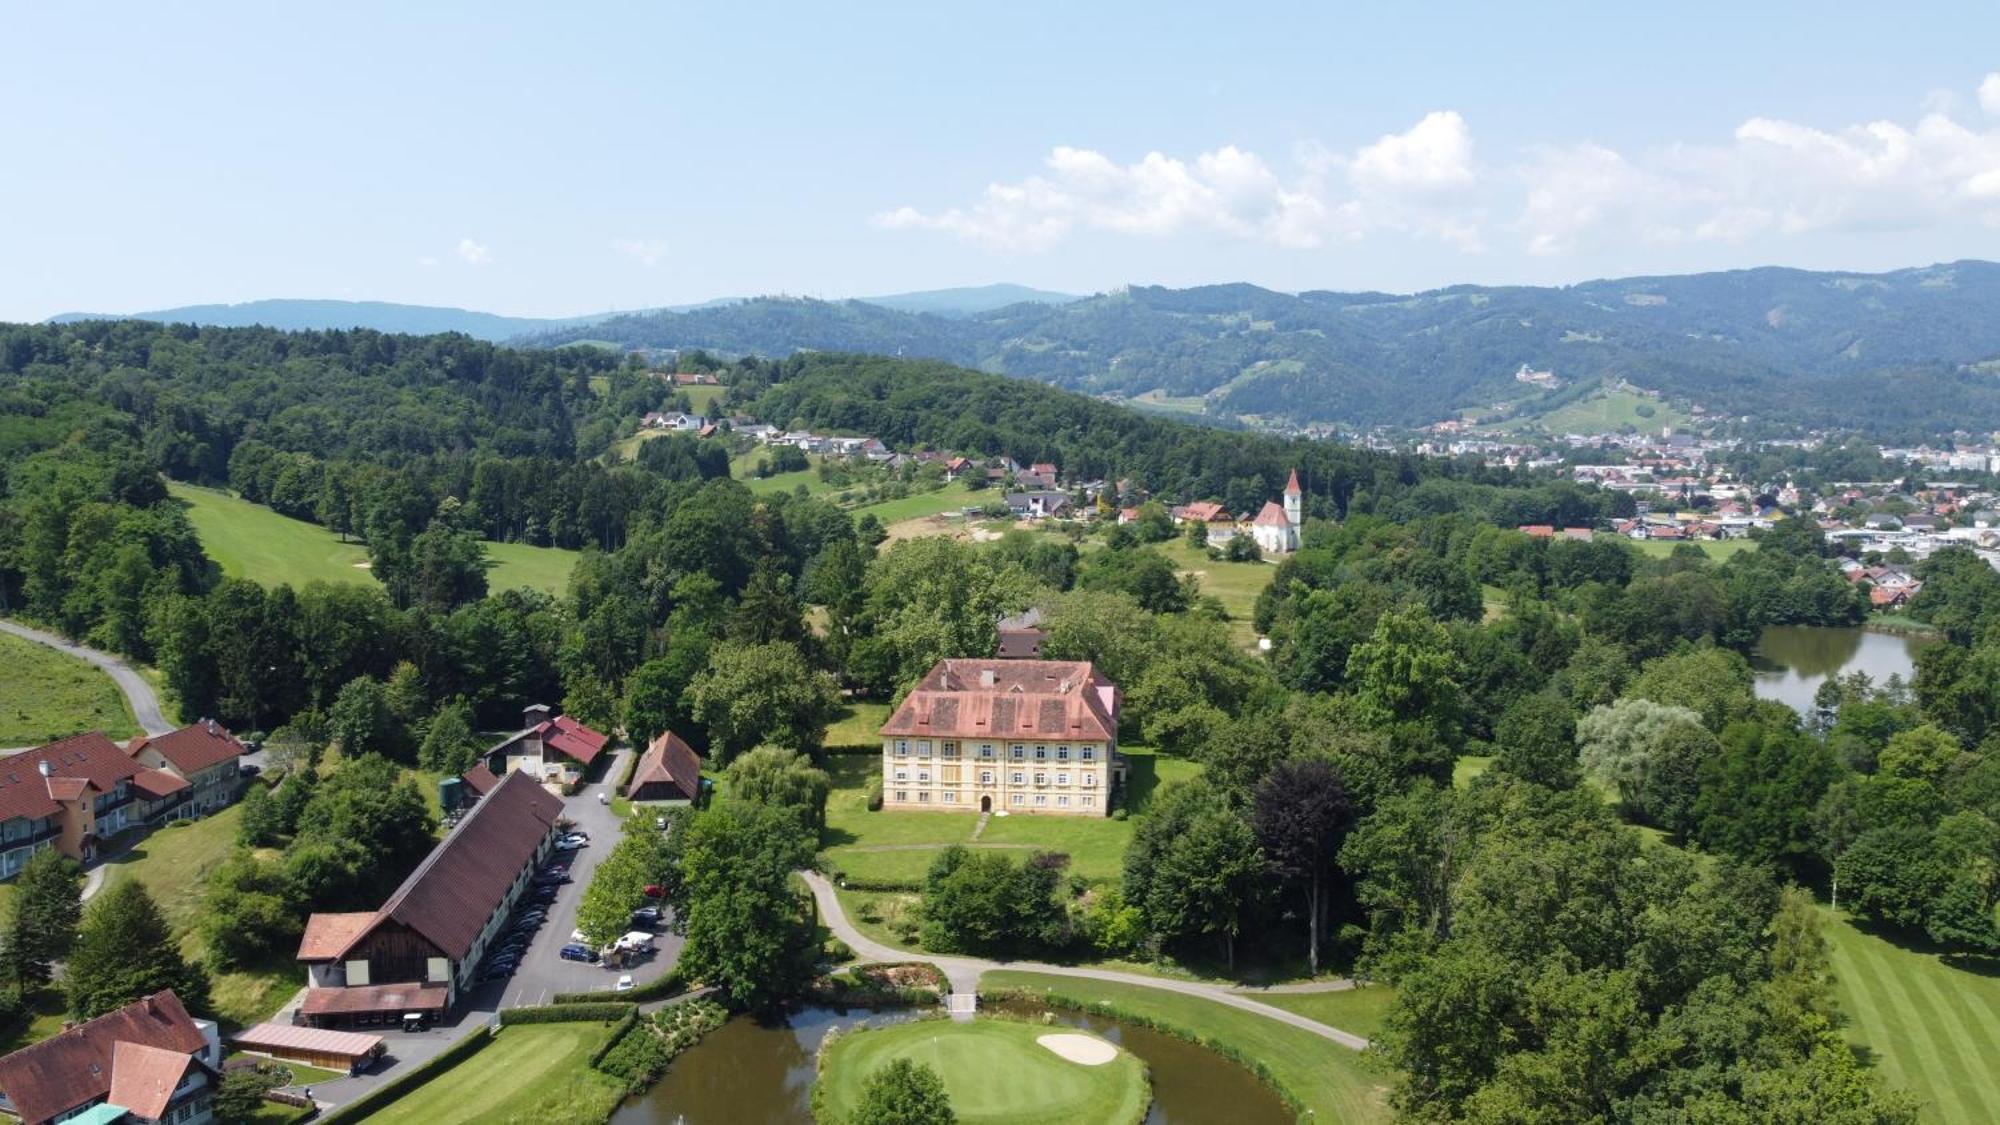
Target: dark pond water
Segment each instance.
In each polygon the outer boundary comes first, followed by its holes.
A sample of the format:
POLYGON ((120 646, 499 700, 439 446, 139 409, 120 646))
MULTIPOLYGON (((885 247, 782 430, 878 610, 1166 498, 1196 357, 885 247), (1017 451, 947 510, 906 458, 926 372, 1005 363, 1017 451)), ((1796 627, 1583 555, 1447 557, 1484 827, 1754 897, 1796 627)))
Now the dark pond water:
MULTIPOLYGON (((664 1078, 646 1093, 627 1102, 611 1119, 611 1125, 795 1125, 812 1121, 809 1108, 817 1048, 830 1030, 882 1025, 910 1018, 909 1013, 809 1008, 794 1013, 783 1025, 762 1025, 745 1018, 734 1019, 673 1062, 664 1078)), ((1089 1014, 1054 1012, 1055 1022, 1089 1030, 1125 1047, 1148 1064, 1154 1100, 1147 1125, 1291 1125, 1293 1119, 1276 1096, 1244 1068, 1213 1053, 1159 1033, 1089 1014)), ((1012 1008, 1019 1014, 1041 1015, 1040 1007, 1012 1008)))
POLYGON ((1863 671, 1878 685, 1898 674, 1906 681, 1913 679, 1915 654, 1931 639, 1874 632, 1858 627, 1767 626, 1751 655, 1757 696, 1780 701, 1803 713, 1811 709, 1815 692, 1828 677, 1863 671))

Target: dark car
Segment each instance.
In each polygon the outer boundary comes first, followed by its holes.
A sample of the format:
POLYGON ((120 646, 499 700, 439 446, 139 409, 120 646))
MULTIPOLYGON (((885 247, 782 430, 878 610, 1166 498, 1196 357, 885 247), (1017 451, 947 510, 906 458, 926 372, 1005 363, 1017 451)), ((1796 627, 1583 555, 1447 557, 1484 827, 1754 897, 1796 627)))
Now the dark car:
POLYGON ((660 923, 662 916, 660 910, 656 907, 649 906, 634 910, 631 914, 631 920, 634 925, 641 926, 653 926, 660 923))
POLYGON ((239 768, 240 776, 247 778, 254 778, 260 775, 262 771, 260 766, 250 763, 242 763, 239 768))
POLYGON ((511 977, 519 967, 515 964, 510 964, 488 966, 480 975, 479 980, 484 981, 502 980, 511 977))
POLYGON ((598 960, 598 956, 596 952, 588 947, 576 944, 570 944, 562 947, 559 951, 559 955, 563 960, 582 962, 594 962, 598 960))

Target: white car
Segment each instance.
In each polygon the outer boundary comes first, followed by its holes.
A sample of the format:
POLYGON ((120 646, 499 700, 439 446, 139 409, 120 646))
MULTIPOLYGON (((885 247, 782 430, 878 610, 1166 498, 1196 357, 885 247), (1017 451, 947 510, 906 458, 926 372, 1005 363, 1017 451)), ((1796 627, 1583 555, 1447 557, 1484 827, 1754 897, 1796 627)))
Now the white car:
POLYGON ((557 847, 564 850, 574 850, 583 848, 588 846, 589 841, 586 836, 578 835, 572 835, 561 838, 557 843, 557 847))
POLYGON ((635 988, 635 983, 631 974, 623 974, 619 978, 615 986, 615 991, 622 992, 631 990, 635 988))

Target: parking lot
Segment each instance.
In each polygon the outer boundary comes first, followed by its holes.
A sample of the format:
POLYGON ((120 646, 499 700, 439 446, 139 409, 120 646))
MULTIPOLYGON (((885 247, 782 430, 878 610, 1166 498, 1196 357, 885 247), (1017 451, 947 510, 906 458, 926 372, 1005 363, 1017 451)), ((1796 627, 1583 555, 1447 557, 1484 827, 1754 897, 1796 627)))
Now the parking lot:
POLYGON ((477 985, 463 998, 450 1018, 433 1029, 411 1033, 386 1029, 369 1029, 385 1038, 385 1060, 366 1074, 314 1087, 315 1099, 327 1105, 344 1104, 413 1065, 436 1056, 458 1039, 490 1024, 499 1008, 545 1004, 557 993, 613 989, 621 973, 631 973, 636 987, 660 978, 676 963, 683 940, 665 931, 664 925, 655 930, 656 953, 622 969, 562 960, 557 953, 575 927, 578 905, 598 863, 619 838, 623 826, 598 796, 621 776, 632 749, 622 749, 605 765, 601 778, 564 802, 566 815, 591 837, 589 846, 572 853, 557 853, 570 864, 572 882, 561 886, 544 925, 534 935, 513 977, 477 985))

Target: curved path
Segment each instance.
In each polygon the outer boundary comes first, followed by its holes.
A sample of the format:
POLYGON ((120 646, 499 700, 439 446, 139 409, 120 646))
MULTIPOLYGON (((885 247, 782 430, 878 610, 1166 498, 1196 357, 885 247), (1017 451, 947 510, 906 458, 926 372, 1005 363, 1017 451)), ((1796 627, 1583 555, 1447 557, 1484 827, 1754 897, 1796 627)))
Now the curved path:
POLYGON ((969 1018, 979 976, 989 970, 1011 970, 1089 979, 1182 993, 1248 1011, 1292 1026, 1354 1050, 1365 1050, 1370 1042, 1365 1038, 1255 1000, 1222 986, 1111 970, 1022 961, 996 961, 955 956, 934 956, 890 947, 867 938, 848 919, 831 884, 818 872, 804 870, 801 874, 814 894, 822 921, 833 935, 848 945, 863 962, 903 962, 918 960, 934 963, 949 979, 953 992, 947 1003, 955 1018, 969 1018))
POLYGON ((144 677, 123 660, 115 656, 71 642, 57 635, 9 621, 0 620, 0 630, 28 640, 43 644, 93 664, 107 673, 125 696, 136 721, 147 735, 157 735, 167 733, 175 729, 165 717, 157 695, 144 677))

